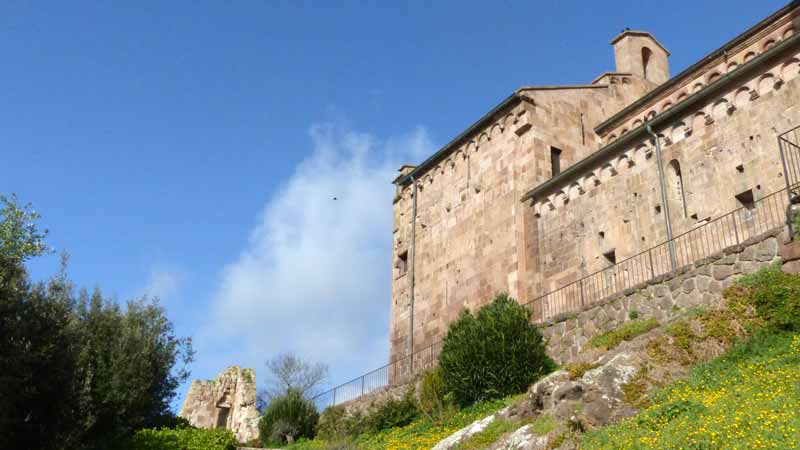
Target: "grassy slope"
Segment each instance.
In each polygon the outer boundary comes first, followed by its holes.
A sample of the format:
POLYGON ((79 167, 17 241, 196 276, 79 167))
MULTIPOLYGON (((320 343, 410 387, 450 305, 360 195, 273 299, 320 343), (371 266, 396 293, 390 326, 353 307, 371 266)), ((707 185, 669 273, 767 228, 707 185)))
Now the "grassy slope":
MULTIPOLYGON (((726 298, 736 308, 705 316, 705 334, 716 338, 733 337, 734 324, 762 331, 718 358, 695 367, 688 378, 671 384, 652 396, 650 406, 636 416, 609 427, 594 430, 580 437, 580 449, 800 449, 800 335, 766 331, 782 329, 800 330, 800 277, 782 274, 777 266, 740 279, 738 288, 726 292, 726 298)), ((428 449, 451 433, 512 403, 519 398, 474 405, 439 423, 420 418, 407 426, 358 437, 355 443, 360 450, 417 450, 428 449)), ((598 338, 597 347, 610 348, 653 328, 644 319, 598 338)), ((463 449, 481 448, 518 424, 499 423, 461 445, 463 449)), ((681 320, 664 330, 675 339, 675 345, 691 349, 691 340, 699 337, 681 320)), ((293 450, 349 449, 354 447, 329 447, 320 440, 289 446, 293 450)), ((584 365, 568 369, 582 373, 592 365, 584 365)))
MULTIPOLYGON (((480 403, 464 409, 439 422, 433 422, 425 418, 417 419, 407 426, 386 430, 373 434, 366 434, 358 437, 354 442, 360 450, 428 450, 441 440, 476 420, 481 419, 501 409, 514 401, 515 397, 507 399, 480 403)), ((328 444, 320 440, 315 440, 296 443, 287 447, 287 450, 315 450, 326 449, 328 444)))
POLYGON ((695 368, 689 378, 671 385, 655 395, 653 405, 634 417, 618 424, 589 433, 582 440, 580 449, 670 449, 674 448, 695 449, 796 449, 800 440, 800 336, 784 334, 761 334, 738 346, 722 357, 695 368))

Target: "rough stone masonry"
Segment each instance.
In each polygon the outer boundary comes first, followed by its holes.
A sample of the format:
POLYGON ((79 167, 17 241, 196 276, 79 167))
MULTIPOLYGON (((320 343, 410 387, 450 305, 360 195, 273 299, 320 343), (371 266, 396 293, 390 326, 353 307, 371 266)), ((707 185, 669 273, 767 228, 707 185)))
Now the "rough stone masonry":
POLYGON ((253 369, 231 366, 212 380, 194 380, 191 385, 179 416, 187 419, 191 425, 200 428, 226 428, 231 430, 239 441, 245 443, 258 437, 258 425, 259 415, 255 405, 256 397, 256 389, 255 376, 253 369))
MULTIPOLYGON (((671 78, 666 47, 648 32, 626 30, 612 40, 616 68, 581 86, 526 86, 517 90, 444 147, 417 166, 403 165, 395 182, 390 339, 391 360, 406 356, 410 314, 410 270, 414 271, 413 343, 416 351, 442 339, 447 326, 463 308, 476 308, 500 292, 508 292, 523 303, 622 261, 665 241, 667 214, 676 236, 710 223, 738 207, 746 211, 739 224, 752 227, 750 235, 757 234, 754 204, 787 186, 776 137, 780 133, 800 124, 800 37, 800 3, 795 0, 671 78), (664 175, 666 203, 662 200, 656 145, 646 125, 657 135, 664 175)), ((537 321, 544 321, 575 308, 575 304, 552 304, 535 311, 537 321)), ((679 265, 695 262, 689 255, 679 265)))

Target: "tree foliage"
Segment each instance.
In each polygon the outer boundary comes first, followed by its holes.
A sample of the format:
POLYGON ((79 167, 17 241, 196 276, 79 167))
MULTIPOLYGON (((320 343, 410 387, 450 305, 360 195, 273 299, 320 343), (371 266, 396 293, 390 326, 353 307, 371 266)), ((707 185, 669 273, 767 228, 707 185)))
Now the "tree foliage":
MULTIPOLYGON (((71 305, 68 299, 63 299, 55 282, 46 287, 41 285, 33 286, 23 278, 13 276, 14 280, 4 279, 0 286, 0 392, 0 448, 56 448, 63 442, 65 448, 73 441, 80 407, 77 392, 74 388, 74 379, 77 362, 74 328, 72 324, 71 305)), ((0 257, 3 274, 20 273, 21 269, 5 257, 0 257)))
POLYGON ((273 398, 285 396, 289 391, 293 391, 306 398, 310 398, 314 396, 328 376, 329 370, 328 366, 322 363, 305 360, 298 356, 290 353, 277 355, 266 363, 269 372, 268 387, 260 392, 258 396, 259 409, 263 410, 273 398))
POLYGON ((190 340, 175 337, 173 327, 156 301, 144 298, 128 302, 125 311, 116 303, 102 297, 98 290, 90 296, 82 291, 73 314, 77 325, 77 335, 79 351, 76 378, 83 381, 78 387, 82 406, 86 413, 81 416, 85 440, 107 446, 115 437, 128 434, 138 429, 159 426, 171 415, 169 407, 178 385, 189 377, 185 367, 192 357, 190 340), (179 363, 183 365, 177 370, 172 369, 179 363))
POLYGON ((190 340, 175 337, 172 325, 155 299, 140 299, 128 303, 124 309, 97 291, 90 296, 83 292, 77 297, 63 267, 61 273, 46 283, 31 283, 23 263, 49 250, 43 241, 47 233, 38 231, 36 223, 38 216, 29 206, 18 207, 15 199, 0 198, 4 206, 0 210, 0 340, 3 344, 0 348, 0 448, 75 449, 109 449, 112 442, 141 428, 158 426, 170 420, 169 406, 178 385, 189 376, 185 369, 175 367, 181 362, 184 368, 193 356, 190 340))
POLYGON ((491 303, 481 308, 475 317, 466 309, 450 326, 446 335, 439 361, 446 390, 451 394, 458 405, 465 406, 480 401, 498 398, 522 392, 534 381, 552 369, 553 363, 546 354, 544 340, 538 329, 530 321, 530 312, 506 294, 501 294, 491 303))

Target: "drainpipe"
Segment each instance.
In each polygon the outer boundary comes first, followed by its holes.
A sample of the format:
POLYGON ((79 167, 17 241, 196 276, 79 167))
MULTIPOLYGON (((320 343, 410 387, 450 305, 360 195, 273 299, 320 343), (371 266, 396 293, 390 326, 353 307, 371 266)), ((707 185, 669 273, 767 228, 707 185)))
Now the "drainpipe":
POLYGON ((413 341, 414 307, 415 266, 415 241, 416 229, 417 207, 417 184, 414 176, 412 174, 411 181, 413 186, 412 203, 412 228, 411 232, 410 259, 409 288, 409 319, 408 342, 408 348, 407 352, 409 359, 410 371, 413 371, 413 341))
POLYGON ((655 144, 659 179, 664 209, 666 227, 672 271, 677 268, 677 260, 675 246, 673 239, 671 220, 664 176, 663 164, 660 143, 658 137, 653 131, 649 123, 645 123, 645 130, 653 137, 655 144))

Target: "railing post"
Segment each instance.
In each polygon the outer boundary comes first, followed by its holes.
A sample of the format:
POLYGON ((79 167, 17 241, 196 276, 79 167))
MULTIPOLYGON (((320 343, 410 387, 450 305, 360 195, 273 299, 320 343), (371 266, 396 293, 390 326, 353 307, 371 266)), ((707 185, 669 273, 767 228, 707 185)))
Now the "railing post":
POLYGON ((780 153, 783 170, 785 180, 786 180, 787 193, 789 204, 791 204, 792 196, 791 190, 792 186, 792 180, 790 180, 790 175, 788 171, 782 139, 782 136, 778 136, 779 151, 780 153))
POLYGON ((365 376, 362 376, 361 379, 361 395, 363 396, 365 392, 365 376))
POLYGON ((738 211, 738 209, 731 214, 735 234, 736 244, 738 245, 740 244, 740 240, 739 236, 738 229, 736 222, 736 211, 738 211))
POLYGON ((581 305, 583 307, 585 306, 585 302, 584 283, 584 279, 586 278, 581 278, 579 281, 580 285, 580 289, 581 305))
POLYGON ((332 406, 336 406, 336 389, 338 388, 334 388, 332 398, 333 396, 332 406))
POLYGON ((648 249, 648 254, 649 258, 651 275, 651 279, 654 278, 655 278, 655 273, 652 255, 652 247, 648 249))

